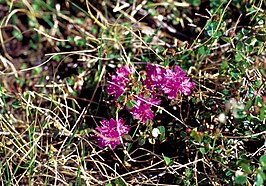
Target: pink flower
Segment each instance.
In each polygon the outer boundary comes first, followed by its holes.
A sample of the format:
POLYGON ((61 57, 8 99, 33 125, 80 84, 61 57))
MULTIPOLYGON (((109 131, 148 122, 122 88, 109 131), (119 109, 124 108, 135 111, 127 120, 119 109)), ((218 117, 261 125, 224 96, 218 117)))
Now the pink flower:
POLYGON ((111 118, 110 121, 106 120, 102 120, 100 123, 103 125, 101 126, 96 127, 96 130, 98 130, 100 134, 99 136, 98 134, 98 139, 97 139, 99 147, 103 148, 109 145, 113 149, 115 149, 116 146, 120 144, 120 137, 128 133, 130 129, 131 128, 127 125, 124 125, 124 122, 122 118, 119 118, 118 121, 115 120, 111 118))
POLYGON ((121 67, 116 69, 116 75, 112 75, 111 78, 111 80, 108 84, 106 89, 108 94, 114 96, 114 100, 115 100, 124 93, 126 86, 130 81, 129 76, 135 72, 135 70, 133 66, 127 67, 129 66, 121 66, 121 67))
POLYGON ((131 109, 129 109, 129 111, 132 115, 134 118, 139 120, 143 123, 145 124, 147 120, 153 120, 154 114, 152 110, 151 111, 152 104, 159 105, 161 102, 162 101, 155 98, 144 98, 144 96, 139 96, 139 98, 136 98, 136 105, 131 109))
POLYGON ((145 86, 150 90, 153 90, 157 88, 160 88, 163 83, 164 76, 165 70, 161 67, 158 65, 154 65, 148 64, 146 70, 146 80, 144 82, 145 86))
POLYGON ((163 90, 165 94, 167 94, 169 99, 175 99, 178 93, 178 91, 180 84, 179 77, 177 77, 176 73, 171 70, 172 69, 165 69, 164 80, 164 84, 162 86, 162 90, 163 90))
POLYGON ((184 92, 184 95, 189 95, 191 94, 191 90, 195 87, 195 84, 192 82, 190 82, 190 78, 186 77, 184 77, 181 84, 180 85, 180 90, 183 94, 184 92))
POLYGON ((173 70, 168 68, 163 68, 157 65, 152 65, 148 64, 147 67, 146 79, 144 82, 145 87, 151 91, 157 91, 159 94, 161 90, 167 95, 169 99, 175 99, 178 94, 181 93, 186 94, 184 95, 189 95, 194 87, 194 83, 190 82, 190 78, 185 76, 186 72, 181 69, 182 68, 177 65, 175 65, 173 70))
POLYGON ((129 75, 129 74, 133 74, 135 73, 135 69, 132 65, 128 66, 126 66, 122 65, 121 67, 116 69, 116 73, 118 77, 125 77, 129 75))
POLYGON ((175 99, 178 93, 182 93, 186 95, 189 95, 194 87, 194 83, 192 82, 190 82, 190 78, 185 76, 187 74, 179 66, 175 65, 174 68, 173 72, 169 69, 166 70, 165 80, 164 81, 165 83, 162 89, 167 94, 169 99, 175 99))
POLYGON ((115 100, 124 93, 126 85, 129 81, 129 80, 123 77, 119 77, 119 76, 112 75, 111 77, 111 81, 107 83, 109 84, 108 85, 106 89, 108 94, 114 96, 114 100, 115 100))

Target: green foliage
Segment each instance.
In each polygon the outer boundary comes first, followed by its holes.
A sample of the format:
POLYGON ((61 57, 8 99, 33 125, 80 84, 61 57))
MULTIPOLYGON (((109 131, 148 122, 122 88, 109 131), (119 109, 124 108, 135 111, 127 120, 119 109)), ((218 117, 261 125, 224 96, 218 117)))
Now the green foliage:
POLYGON ((242 185, 247 183, 248 182, 247 177, 254 173, 255 173, 255 182, 256 186, 262 186, 266 180, 266 175, 264 171, 266 170, 265 164, 266 162, 266 156, 264 155, 262 155, 259 160, 260 164, 259 167, 252 171, 251 170, 253 169, 251 165, 250 167, 250 163, 251 161, 246 159, 246 157, 245 157, 237 162, 237 165, 245 172, 240 172, 240 174, 238 175, 236 175, 235 180, 234 180, 236 184, 238 184, 242 185))
POLYGON ((241 185, 245 185, 247 182, 247 176, 243 175, 239 175, 241 176, 236 176, 235 181, 235 183, 241 185))
POLYGON ((188 0, 188 2, 194 6, 200 6, 201 2, 201 0, 188 0))
POLYGON ((128 109, 132 109, 136 104, 136 101, 134 100, 129 100, 126 104, 126 105, 128 109))

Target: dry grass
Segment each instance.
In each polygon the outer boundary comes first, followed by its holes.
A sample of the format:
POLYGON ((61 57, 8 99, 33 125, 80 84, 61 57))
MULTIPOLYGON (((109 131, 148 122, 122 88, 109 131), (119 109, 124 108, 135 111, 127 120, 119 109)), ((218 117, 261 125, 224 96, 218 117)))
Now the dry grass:
MULTIPOLYGON (((40 1, 23 0, 6 2, 0 1, 0 10, 5 13, 0 15, 0 39, 1 43, 0 64, 0 178, 0 185, 155 185, 186 184, 199 185, 221 185, 231 183, 238 170, 243 170, 235 164, 245 150, 253 165, 258 168, 258 156, 265 154, 265 131, 258 128, 265 125, 265 118, 260 118, 260 110, 265 104, 265 45, 254 46, 254 51, 243 53, 248 65, 244 64, 247 69, 239 79, 234 79, 225 71, 219 70, 225 61, 234 60, 234 55, 238 53, 236 33, 239 29, 241 15, 235 22, 230 43, 222 44, 212 36, 205 40, 203 34, 207 26, 193 26, 194 40, 177 38, 192 38, 187 32, 191 29, 185 26, 194 23, 198 18, 192 12, 198 9, 186 3, 169 2, 169 14, 178 9, 182 14, 176 27, 168 20, 163 25, 158 16, 149 16, 154 12, 147 12, 147 7, 159 6, 155 11, 164 11, 162 3, 151 3, 147 1, 128 3, 124 1, 104 1, 100 3, 79 1, 75 2, 67 1, 54 5, 40 1), (170 132, 164 142, 149 143, 148 137, 145 145, 141 146, 137 143, 143 136, 140 131, 148 135, 148 127, 139 129, 136 123, 127 116, 128 122, 132 122, 132 126, 135 130, 131 135, 134 139, 125 139, 122 146, 113 151, 108 148, 99 149, 95 141, 95 129, 101 119, 116 115, 127 115, 118 111, 107 97, 105 90, 105 83, 116 66, 123 63, 131 63, 138 67, 139 73, 147 61, 165 65, 168 59, 169 64, 176 62, 186 68, 196 84, 193 94, 188 97, 181 97, 173 103, 159 107, 159 118, 155 125, 164 125, 170 132), (260 123, 246 126, 238 123, 233 116, 233 105, 240 103, 248 104, 248 87, 254 87, 254 96, 250 99, 255 102, 256 96, 264 99, 247 111, 260 123), (211 51, 199 55, 190 53, 197 52, 203 46, 211 51), (192 134, 196 127, 199 137, 208 141, 197 141, 192 134), (218 119, 221 112, 226 114, 227 122, 223 123, 218 119), (248 150, 249 142, 251 145, 257 144, 256 149, 248 150), (254 85, 254 80, 262 80, 258 87, 254 85), (205 153, 199 151, 208 146, 209 151, 205 153), (225 171, 230 171, 233 175, 225 176, 225 171), (228 90, 228 94, 223 93, 224 88, 228 90), (172 109, 175 105, 179 111, 172 109), (183 29, 181 34, 177 28, 183 29), (235 132, 233 128, 240 129, 235 132)), ((217 8, 217 12, 221 11, 221 15, 218 19, 215 15, 208 16, 208 21, 219 20, 214 34, 226 28, 224 15, 232 1, 217 8)), ((263 0, 254 7, 254 19, 262 13, 263 0)), ((255 169, 252 174, 248 174, 248 183, 254 183, 255 169)), ((265 32, 265 28, 255 25, 254 30, 265 32)))

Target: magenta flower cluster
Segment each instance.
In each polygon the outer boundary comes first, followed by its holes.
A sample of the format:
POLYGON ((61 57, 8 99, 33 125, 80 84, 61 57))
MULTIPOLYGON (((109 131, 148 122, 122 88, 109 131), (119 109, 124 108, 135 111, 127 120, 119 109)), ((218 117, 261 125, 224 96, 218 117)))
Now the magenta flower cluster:
POLYGON ((151 109, 152 105, 159 105, 161 102, 162 101, 151 96, 150 98, 146 97, 142 95, 140 95, 137 97, 133 99, 137 102, 136 103, 133 108, 129 109, 128 107, 129 112, 131 113, 134 118, 142 122, 142 123, 146 123, 147 120, 153 120, 154 114, 152 110, 151 109))
POLYGON ((101 122, 102 126, 95 127, 97 128, 95 129, 99 131, 98 138, 97 137, 99 147, 103 148, 104 147, 110 145, 111 149, 113 149, 118 145, 120 144, 120 137, 128 133, 130 129, 131 128, 127 125, 124 125, 125 122, 124 122, 122 118, 119 118, 118 121, 115 120, 111 118, 110 121, 106 120, 102 120, 101 122))
POLYGON ((113 95, 115 101, 127 91, 136 95, 125 100, 134 100, 135 105, 131 108, 127 108, 134 118, 144 123, 149 120, 153 120, 154 114, 151 109, 152 105, 158 105, 162 102, 157 98, 159 94, 163 93, 166 94, 169 99, 175 99, 178 94, 182 93, 185 95, 189 95, 194 87, 194 83, 190 81, 190 77, 186 77, 186 73, 180 67, 176 65, 172 69, 168 68, 164 68, 158 65, 148 64, 146 70, 146 79, 141 82, 141 87, 139 87, 139 83, 134 83, 138 77, 134 76, 135 70, 133 66, 122 66, 116 70, 116 75, 112 75, 110 81, 107 86, 107 91, 109 95, 113 95), (141 92, 137 92, 134 90, 142 90, 141 92))
MULTIPOLYGON (((164 68, 158 65, 148 64, 145 73, 145 78, 138 78, 135 73, 135 68, 132 66, 122 66, 116 69, 116 75, 112 75, 110 80, 107 85, 107 93, 112 96, 113 96, 115 101, 127 105, 127 110, 131 113, 133 117, 139 121, 144 124, 148 121, 153 120, 154 116, 154 111, 152 110, 152 106, 160 106, 161 101, 158 97, 163 93, 167 95, 168 99, 175 99, 178 94, 182 93, 185 95, 189 95, 194 87, 194 83, 190 81, 190 77, 186 77, 186 73, 177 65, 172 68, 164 68), (138 81, 141 79, 145 79, 146 80, 138 81), (126 103, 123 102, 127 99, 126 103)), ((113 150, 120 142, 120 137, 127 133, 130 129, 129 126, 124 125, 124 122, 121 117, 118 121, 111 119, 110 121, 104 120, 101 122, 103 126, 95 128, 101 133, 98 139, 100 148, 105 146, 110 145, 113 150)))
POLYGON ((106 89, 109 95, 113 95, 115 100, 121 95, 122 95, 124 91, 125 93, 125 89, 127 85, 130 81, 130 75, 131 75, 135 72, 135 68, 133 66, 127 67, 129 66, 123 66, 120 68, 116 69, 116 75, 112 75, 111 77, 111 81, 109 81, 109 86, 107 86, 107 89, 106 89))
POLYGON ((163 68, 157 65, 153 65, 149 64, 146 71, 147 75, 144 85, 151 91, 162 91, 167 95, 169 99, 175 99, 179 93, 184 93, 182 94, 187 95, 191 94, 191 91, 194 87, 194 83, 190 81, 190 77, 186 77, 186 72, 182 71, 182 70, 179 66, 175 65, 173 69, 174 70, 167 68, 163 68))

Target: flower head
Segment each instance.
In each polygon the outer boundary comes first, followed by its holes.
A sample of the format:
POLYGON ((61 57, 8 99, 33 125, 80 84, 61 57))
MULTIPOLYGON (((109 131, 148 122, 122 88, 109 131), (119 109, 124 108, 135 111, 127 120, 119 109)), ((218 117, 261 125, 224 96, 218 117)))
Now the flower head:
POLYGON ((156 88, 160 88, 162 86, 164 78, 164 69, 157 65, 154 65, 148 64, 146 70, 146 80, 144 82, 145 86, 150 90, 154 90, 156 88))
POLYGON ((122 77, 126 77, 130 74, 133 74, 135 72, 135 68, 131 65, 130 66, 126 66, 122 65, 121 67, 116 70, 116 72, 117 76, 122 77))
POLYGON ((133 74, 135 71, 134 67, 133 66, 127 67, 129 66, 121 66, 121 67, 116 69, 116 75, 112 75, 111 78, 111 82, 110 80, 107 86, 107 90, 106 88, 108 94, 110 95, 114 95, 114 99, 115 101, 118 97, 124 93, 127 83, 129 83, 130 82, 129 75, 133 74))
POLYGON ((154 114, 152 110, 151 111, 152 104, 157 105, 159 105, 161 102, 162 101, 155 98, 146 98, 142 95, 137 98, 136 99, 136 105, 131 109, 129 109, 129 111, 132 115, 134 118, 140 120, 142 123, 146 123, 147 120, 153 120, 154 114))
POLYGON ((184 77, 182 80, 181 84, 180 85, 180 91, 185 95, 189 95, 191 94, 191 90, 195 87, 195 83, 191 82, 190 83, 190 78, 188 77, 184 77))
POLYGON ((113 149, 118 145, 120 144, 120 137, 128 133, 130 129, 131 128, 127 125, 124 125, 124 122, 122 118, 119 118, 118 121, 115 120, 111 118, 110 121, 106 120, 102 120, 100 123, 103 125, 101 126, 96 127, 96 130, 98 130, 100 134, 97 139, 99 147, 103 148, 104 147, 110 145, 111 148, 113 149))
MULTIPOLYGON (((165 86, 163 89, 166 94, 168 94, 168 98, 171 99, 175 99, 178 93, 182 93, 185 95, 189 95, 194 87, 194 83, 192 82, 190 82, 190 77, 186 77, 186 72, 181 69, 182 68, 177 65, 175 65, 173 71, 169 73, 166 73, 165 80, 165 86), (171 89, 169 92, 169 88, 171 89)), ((166 69, 169 70, 171 69, 166 69)))
POLYGON ((175 99, 178 94, 181 93, 186 94, 184 95, 189 95, 194 87, 194 83, 190 82, 190 78, 185 76, 186 72, 184 71, 177 65, 174 66, 173 70, 168 68, 163 68, 157 65, 152 65, 148 64, 147 67, 147 76, 145 82, 144 80, 145 87, 151 91, 155 91, 156 90, 159 94, 161 90, 162 91, 167 95, 169 99, 175 99))

